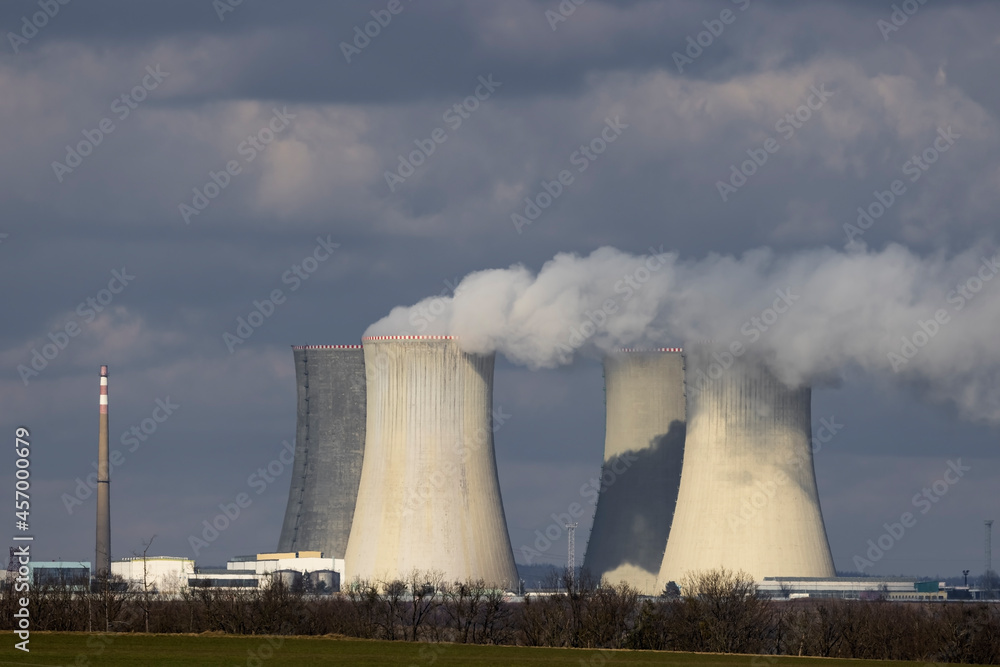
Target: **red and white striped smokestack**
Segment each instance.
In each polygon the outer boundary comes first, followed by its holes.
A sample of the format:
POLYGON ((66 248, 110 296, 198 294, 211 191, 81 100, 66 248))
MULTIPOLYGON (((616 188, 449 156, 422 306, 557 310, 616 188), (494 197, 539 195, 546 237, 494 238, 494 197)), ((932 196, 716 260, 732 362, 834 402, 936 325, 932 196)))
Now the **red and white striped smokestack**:
POLYGON ((99 427, 99 442, 96 537, 96 550, 94 572, 98 578, 107 578, 110 574, 110 546, 109 449, 108 383, 108 366, 103 364, 100 368, 99 427))

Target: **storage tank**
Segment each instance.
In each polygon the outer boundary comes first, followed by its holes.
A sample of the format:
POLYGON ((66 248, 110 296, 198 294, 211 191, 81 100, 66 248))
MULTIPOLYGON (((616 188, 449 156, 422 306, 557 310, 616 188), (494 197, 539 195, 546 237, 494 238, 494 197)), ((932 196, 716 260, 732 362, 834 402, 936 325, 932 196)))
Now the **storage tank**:
POLYGON ((583 566, 592 575, 614 585, 623 581, 647 595, 657 594, 656 583, 669 533, 680 483, 685 434, 684 361, 681 348, 658 348, 650 350, 623 349, 604 358, 604 372, 606 412, 606 436, 599 497, 583 566))
POLYGON ((406 579, 414 572, 441 574, 446 582, 482 579, 489 584, 511 589, 518 580, 504 516, 494 452, 492 412, 493 356, 463 352, 450 336, 379 336, 363 338, 365 363, 369 370, 365 455, 354 520, 345 558, 345 579, 389 580, 406 579))
POLYGON ((364 353, 361 345, 314 345, 293 347, 297 387, 297 411, 295 453, 287 506, 277 550, 281 552, 320 551, 327 558, 344 558, 354 513, 365 445, 366 402, 364 353))
POLYGON ((811 388, 786 386, 769 369, 762 359, 744 349, 740 357, 712 343, 686 347, 687 432, 678 500, 656 588, 662 590, 670 580, 680 584, 687 572, 720 568, 745 571, 759 581, 766 576, 833 577, 835 572, 822 516, 814 472, 811 439, 811 388))
POLYGON ((284 569, 286 570, 275 570, 272 574, 273 579, 279 582, 289 589, 296 590, 300 590, 303 582, 303 573, 296 570, 284 569))
POLYGON ((340 588, 340 580, 338 572, 331 570, 319 570, 309 573, 310 584, 314 593, 321 594, 325 594, 339 592, 340 588))

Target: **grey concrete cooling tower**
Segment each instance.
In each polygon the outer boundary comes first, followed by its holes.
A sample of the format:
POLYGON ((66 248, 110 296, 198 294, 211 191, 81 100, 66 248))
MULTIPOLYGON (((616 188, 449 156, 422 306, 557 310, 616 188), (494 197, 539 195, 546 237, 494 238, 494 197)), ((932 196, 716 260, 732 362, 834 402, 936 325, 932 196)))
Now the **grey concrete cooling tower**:
POLYGON ((656 583, 671 524, 680 482, 685 433, 684 362, 680 348, 661 348, 654 350, 624 350, 608 355, 604 360, 606 403, 606 434, 600 493, 583 567, 593 575, 614 584, 624 581, 645 594, 657 594, 656 583))
POLYGON ((759 581, 766 576, 832 577, 835 572, 818 498, 811 444, 811 390, 807 387, 792 388, 782 384, 762 362, 745 351, 739 358, 715 346, 697 345, 686 352, 687 430, 680 491, 657 585, 661 589, 670 581, 681 583, 687 572, 720 568, 745 571, 759 581))
POLYGON ((278 546, 280 552, 320 550, 327 558, 343 558, 353 519, 364 453, 366 412, 366 384, 364 354, 361 345, 293 346, 297 385, 296 444, 288 502, 278 546))
POLYGON ((481 578, 491 584, 507 588, 517 585, 517 577, 502 505, 494 453, 492 417, 492 388, 494 357, 464 353, 451 337, 411 336, 364 337, 363 341, 368 377, 367 427, 365 453, 355 517, 345 559, 345 581, 405 579, 415 571, 440 573, 447 582, 481 578))

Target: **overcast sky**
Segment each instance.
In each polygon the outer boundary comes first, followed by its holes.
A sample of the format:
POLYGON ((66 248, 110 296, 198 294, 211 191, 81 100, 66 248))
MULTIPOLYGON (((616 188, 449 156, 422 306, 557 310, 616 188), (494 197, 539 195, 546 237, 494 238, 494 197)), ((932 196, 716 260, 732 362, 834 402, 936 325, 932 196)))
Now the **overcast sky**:
MULTIPOLYGON (((249 477, 278 457, 296 427, 292 344, 351 344, 393 308, 445 293, 467 272, 521 264, 534 273, 559 252, 587 255, 605 245, 638 255, 660 247, 693 264, 768 248, 778 260, 828 251, 882 253, 896 243, 923 263, 995 256, 1000 192, 1000 6, 992 2, 908 2, 895 16, 890 2, 555 2, 353 2, 218 0, 48 2, 10 0, 0 5, 0 250, 5 308, 0 337, 0 421, 9 438, 18 424, 32 429, 31 521, 37 558, 93 560, 95 498, 66 506, 96 459, 98 366, 110 364, 112 445, 124 460, 112 473, 113 557, 130 556, 155 534, 155 554, 194 556, 188 540, 242 491, 254 502, 196 558, 203 565, 276 547, 290 479, 288 468, 264 486, 249 477), (236 326, 276 289, 282 299, 247 337, 236 326), (572 178, 539 215, 526 204, 555 183, 564 169, 572 178), (858 235, 844 228, 881 196, 886 209, 858 235), (123 445, 122 434, 156 415, 155 432, 123 445)), ((928 388, 926 379, 852 364, 828 373, 813 395, 814 428, 824 417, 845 425, 815 457, 819 491, 836 566, 843 572, 905 511, 918 522, 866 572, 940 575, 983 570, 983 520, 1000 516, 996 363, 982 364, 977 411, 963 409, 962 387, 928 388), (970 469, 923 513, 913 499, 959 460, 970 469)), ((498 468, 514 555, 574 502, 586 502, 579 489, 601 470, 604 421, 601 367, 591 354, 554 369, 531 370, 498 356, 494 404, 508 417, 496 434, 498 468)), ((983 283, 970 304, 979 332, 999 330, 1000 280, 983 283)), ((928 345, 962 356, 964 339, 945 330, 928 345)), ((13 489, 13 453, 8 455, 0 488, 13 489)), ((560 538, 545 558, 564 564, 566 542, 560 538)), ((579 560, 591 525, 588 511, 577 534, 579 560)), ((851 323, 830 322, 849 338, 851 323)))

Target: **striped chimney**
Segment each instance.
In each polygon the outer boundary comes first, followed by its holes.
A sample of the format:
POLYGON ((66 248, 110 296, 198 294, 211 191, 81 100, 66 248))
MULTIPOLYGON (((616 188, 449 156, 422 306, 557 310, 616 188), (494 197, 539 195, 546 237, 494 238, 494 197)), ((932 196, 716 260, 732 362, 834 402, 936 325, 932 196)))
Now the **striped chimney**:
POLYGON ((110 546, 109 449, 108 383, 108 366, 103 364, 100 368, 99 427, 98 483, 97 492, 96 546, 95 575, 100 578, 110 576, 110 546))

